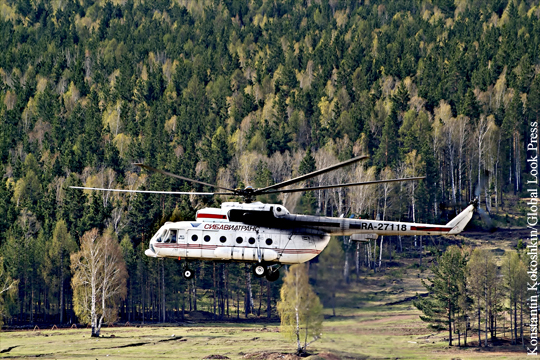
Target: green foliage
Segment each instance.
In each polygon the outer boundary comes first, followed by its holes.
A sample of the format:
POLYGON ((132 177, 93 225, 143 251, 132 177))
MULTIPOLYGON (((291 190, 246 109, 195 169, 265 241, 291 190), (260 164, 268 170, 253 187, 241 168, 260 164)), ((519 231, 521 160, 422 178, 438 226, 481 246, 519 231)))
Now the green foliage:
POLYGON ((452 326, 455 320, 455 315, 459 310, 459 296, 462 285, 466 280, 466 267, 468 259, 468 254, 456 246, 450 246, 437 260, 436 264, 431 267, 434 276, 426 281, 422 279, 422 283, 429 292, 428 297, 419 299, 414 302, 414 306, 424 313, 419 317, 424 321, 430 323, 430 326, 436 329, 449 329, 449 345, 452 345, 452 326))
POLYGON ((340 243, 336 237, 332 237, 328 245, 319 257, 319 261, 317 267, 318 275, 317 282, 317 286, 320 290, 319 293, 323 295, 326 302, 331 304, 334 316, 336 316, 336 292, 341 288, 343 280, 343 266, 344 252, 340 243))
POLYGON ((297 352, 301 353, 306 351, 309 344, 322 336, 322 305, 310 285, 305 263, 291 266, 283 280, 280 299, 277 305, 281 320, 281 327, 282 331, 289 339, 297 341, 297 352), (313 341, 308 343, 308 339, 313 341))
POLYGON ((4 300, 6 296, 10 297, 16 293, 19 281, 17 280, 13 280, 6 271, 4 265, 3 257, 0 257, 0 328, 3 324, 3 321, 5 316, 10 315, 6 311, 4 307, 4 300))
MULTIPOLYGON (((428 178, 411 192, 401 191, 399 202, 387 217, 445 222, 437 206, 450 200, 452 176, 458 177, 459 199, 467 197, 479 170, 490 170, 494 193, 522 192, 523 152, 513 145, 523 143, 524 125, 530 120, 540 121, 540 77, 535 71, 540 41, 538 11, 531 2, 509 3, 493 0, 470 3, 439 0, 418 6, 405 2, 378 1, 367 7, 363 2, 309 2, 305 7, 286 1, 270 7, 269 2, 183 2, 168 0, 147 4, 66 1, 60 5, 16 0, 4 3, 0 23, 0 174, 0 241, 9 273, 31 285, 22 287, 19 308, 30 317, 31 301, 52 296, 42 285, 40 273, 35 280, 21 264, 43 266, 43 256, 29 252, 38 240, 48 255, 56 221, 64 220, 70 236, 78 242, 86 231, 112 224, 121 239, 127 234, 136 249, 147 242, 153 231, 170 216, 190 220, 200 206, 213 204, 213 200, 149 196, 89 195, 68 186, 84 186, 92 178, 100 186, 161 190, 204 191, 205 187, 138 171, 130 164, 141 162, 182 175, 215 183, 223 180, 234 186, 241 184, 268 184, 315 170, 315 159, 323 150, 341 160, 363 153, 371 155, 369 166, 401 168, 414 150, 424 163, 414 171, 428 178), (466 136, 463 157, 452 165, 435 120, 442 103, 449 104, 449 117, 468 116, 465 134, 473 135, 479 118, 494 115, 496 125, 484 158, 479 159, 466 136), (242 168, 240 158, 249 152, 254 162, 242 168), (24 219, 31 219, 36 228, 29 233, 24 219), (330 151, 325 147, 328 143, 341 144, 330 151), (500 130, 500 147, 493 144, 500 130), (103 175, 110 169, 115 173, 109 178, 103 175), (29 300, 33 290, 40 295, 29 300)), ((329 192, 302 194, 296 210, 306 213, 341 211, 329 192)), ((351 189, 343 191, 344 203, 353 203, 351 189)), ((45 308, 44 301, 38 304, 40 314, 57 311, 45 308)), ((274 197, 262 200, 276 202, 285 200, 274 197)), ((144 299, 139 288, 135 302, 144 299)), ((305 184, 312 187, 318 179, 312 179, 305 184)))

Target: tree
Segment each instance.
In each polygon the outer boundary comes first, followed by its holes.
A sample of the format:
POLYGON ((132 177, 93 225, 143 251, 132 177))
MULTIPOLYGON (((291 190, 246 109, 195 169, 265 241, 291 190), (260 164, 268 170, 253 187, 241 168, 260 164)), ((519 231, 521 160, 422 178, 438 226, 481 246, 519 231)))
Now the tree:
POLYGON ((428 278, 427 282, 422 279, 422 283, 429 292, 428 298, 421 298, 413 302, 415 306, 425 314, 420 316, 422 321, 429 322, 431 327, 438 329, 448 328, 449 344, 452 347, 452 325, 455 321, 455 316, 459 311, 459 300, 461 284, 465 281, 465 271, 468 258, 468 254, 456 246, 450 246, 437 260, 432 267, 433 278, 428 278))
POLYGON ((59 285, 60 319, 60 323, 64 323, 65 294, 64 289, 64 283, 66 279, 66 274, 69 274, 69 257, 73 252, 77 250, 77 245, 69 233, 66 224, 64 220, 61 220, 56 223, 51 244, 47 253, 46 262, 47 272, 51 275, 50 279, 57 280, 59 285))
POLYGON ((99 236, 98 230, 94 228, 84 234, 81 240, 81 247, 80 251, 71 255, 71 267, 74 274, 72 281, 72 286, 74 290, 74 309, 79 319, 92 325, 92 337, 99 337, 102 324, 104 320, 115 321, 118 303, 125 298, 127 289, 126 284, 127 275, 126 266, 122 254, 122 250, 112 228, 108 228, 103 235, 99 236))
POLYGON ((281 291, 280 301, 276 305, 281 318, 281 330, 291 339, 295 339, 297 344, 297 354, 302 354, 306 352, 307 346, 321 337, 322 333, 322 306, 317 295, 313 291, 309 283, 307 268, 305 264, 298 264, 290 267, 290 268, 283 280, 284 281, 281 291), (308 337, 314 339, 308 343, 308 337), (305 343, 302 345, 302 339, 305 343))
MULTIPOLYGON (((312 191, 302 193, 301 197, 297 206, 298 211, 309 214, 314 214, 316 209, 316 203, 317 201, 312 191)), ((300 163, 298 171, 299 175, 304 175, 312 172, 316 170, 316 163, 315 159, 311 153, 311 149, 309 145, 305 155, 300 163)), ((305 187, 314 187, 314 179, 309 179, 305 181, 305 187)))
POLYGON ((517 330, 518 324, 518 306, 520 301, 524 298, 523 293, 527 293, 527 281, 528 279, 527 268, 517 252, 507 252, 503 261, 502 268, 504 285, 506 289, 509 302, 509 307, 511 322, 513 325, 513 331, 511 331, 512 337, 512 344, 517 344, 518 334, 517 330))
POLYGON ((498 280, 497 273, 497 265, 491 252, 486 249, 476 249, 472 252, 470 260, 467 265, 467 272, 468 284, 476 306, 478 321, 478 330, 479 346, 481 346, 480 335, 481 310, 483 305, 485 313, 485 341, 484 346, 487 347, 487 337, 489 321, 496 305, 496 288, 498 280))
POLYGON ((319 262, 317 268, 319 273, 318 282, 324 290, 322 293, 331 298, 333 316, 336 316, 335 308, 336 306, 336 293, 343 279, 341 275, 342 265, 344 256, 344 252, 339 242, 336 237, 332 237, 328 245, 319 257, 319 262))
POLYGON ((4 268, 4 264, 2 256, 0 257, 0 328, 3 324, 3 319, 5 315, 4 308, 4 294, 13 294, 16 292, 19 281, 17 280, 13 280, 7 273, 4 268))
POLYGON ((381 169, 388 166, 393 167, 398 159, 399 149, 398 138, 397 111, 394 106, 393 106, 390 114, 386 117, 379 146, 375 154, 374 161, 377 166, 381 169))

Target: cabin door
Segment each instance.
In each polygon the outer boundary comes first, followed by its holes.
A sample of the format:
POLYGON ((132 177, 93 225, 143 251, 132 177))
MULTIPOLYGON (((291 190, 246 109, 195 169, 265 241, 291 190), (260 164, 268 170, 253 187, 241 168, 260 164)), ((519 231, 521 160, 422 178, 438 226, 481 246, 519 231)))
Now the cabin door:
POLYGON ((198 229, 189 229, 187 232, 185 241, 186 245, 186 253, 185 258, 202 258, 202 252, 203 232, 198 229))

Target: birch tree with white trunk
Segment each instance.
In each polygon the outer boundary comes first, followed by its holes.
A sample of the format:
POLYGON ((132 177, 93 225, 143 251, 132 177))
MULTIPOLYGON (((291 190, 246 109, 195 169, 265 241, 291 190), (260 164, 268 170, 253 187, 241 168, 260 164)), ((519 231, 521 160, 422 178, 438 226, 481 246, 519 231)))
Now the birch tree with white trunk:
POLYGON ((93 229, 85 233, 81 239, 81 246, 80 251, 71 255, 71 268, 74 275, 72 279, 74 311, 81 321, 91 324, 91 337, 99 337, 101 327, 104 321, 115 321, 118 310, 118 304, 125 298, 127 290, 126 286, 127 272, 121 249, 112 228, 108 228, 101 237, 97 229, 93 229))

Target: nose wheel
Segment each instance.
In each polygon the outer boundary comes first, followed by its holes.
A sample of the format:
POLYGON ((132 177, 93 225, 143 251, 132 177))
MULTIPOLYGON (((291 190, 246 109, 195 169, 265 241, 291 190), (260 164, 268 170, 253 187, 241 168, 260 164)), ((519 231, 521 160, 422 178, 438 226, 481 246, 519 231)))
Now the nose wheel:
POLYGON ((189 279, 193 278, 194 274, 194 272, 190 269, 186 267, 183 271, 183 274, 184 278, 189 280, 189 279))
POLYGON ((256 277, 260 278, 264 277, 267 273, 267 267, 261 264, 258 264, 253 267, 253 272, 256 277))
POLYGON ((260 264, 255 264, 253 267, 253 274, 258 278, 266 277, 267 281, 273 282, 279 279, 280 275, 279 271, 279 267, 275 269, 271 266, 266 265, 262 264, 258 263, 260 264))

